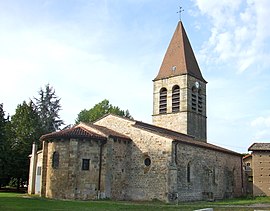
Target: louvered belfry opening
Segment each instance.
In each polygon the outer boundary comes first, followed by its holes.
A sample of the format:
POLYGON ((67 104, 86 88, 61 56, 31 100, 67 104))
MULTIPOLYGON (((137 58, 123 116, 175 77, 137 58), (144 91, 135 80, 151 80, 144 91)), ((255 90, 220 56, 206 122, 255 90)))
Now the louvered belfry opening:
POLYGON ((192 110, 195 112, 199 112, 197 113, 202 114, 203 110, 203 99, 201 93, 201 89, 198 89, 194 87, 192 89, 192 110))
POLYGON ((201 114, 203 110, 203 100, 201 94, 201 90, 198 90, 198 113, 200 113, 201 114))
POLYGON ((180 87, 177 85, 175 85, 172 90, 172 112, 178 112, 180 109, 180 87))
POLYGON ((162 114, 166 113, 167 111, 167 90, 166 88, 162 88, 160 91, 159 107, 159 113, 162 114))
POLYGON ((193 87, 192 90, 192 109, 195 113, 197 110, 197 95, 196 91, 197 91, 195 87, 193 87))

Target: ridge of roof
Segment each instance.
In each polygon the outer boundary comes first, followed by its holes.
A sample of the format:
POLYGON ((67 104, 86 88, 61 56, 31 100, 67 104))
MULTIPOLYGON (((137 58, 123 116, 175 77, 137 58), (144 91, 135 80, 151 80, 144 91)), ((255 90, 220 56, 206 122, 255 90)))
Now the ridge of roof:
POLYGON ((126 120, 130 121, 135 122, 136 120, 128 118, 128 117, 119 116, 119 115, 111 113, 107 113, 109 114, 106 114, 94 121, 93 124, 94 124, 104 118, 106 118, 106 117, 111 115, 112 116, 120 118, 126 120))
POLYGON ((207 83, 203 77, 198 64, 187 35, 183 25, 181 21, 179 21, 175 31, 166 52, 160 68, 159 72, 154 81, 175 76, 183 75, 187 74, 192 76, 206 83, 207 83))
POLYGON ((115 131, 103 126, 92 124, 94 123, 85 123, 81 122, 83 123, 79 123, 85 127, 90 127, 92 129, 96 130, 96 132, 98 132, 107 137, 121 138, 127 140, 132 140, 127 136, 125 135, 115 131))

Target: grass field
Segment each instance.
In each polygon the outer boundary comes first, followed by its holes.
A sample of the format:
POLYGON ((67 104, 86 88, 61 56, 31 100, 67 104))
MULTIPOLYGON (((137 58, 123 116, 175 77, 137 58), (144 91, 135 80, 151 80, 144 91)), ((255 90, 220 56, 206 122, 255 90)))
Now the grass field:
POLYGON ((177 210, 186 211, 190 211, 198 209, 210 207, 214 208, 214 211, 243 211, 266 210, 270 211, 270 197, 261 197, 253 199, 237 199, 227 200, 216 202, 204 202, 182 203, 178 205, 172 205, 166 204, 159 202, 127 202, 103 201, 78 201, 56 200, 46 199, 38 197, 30 197, 26 194, 10 193, 0 192, 0 211, 25 210, 31 210, 35 211, 44 210, 53 210, 57 211, 66 210, 74 211, 79 210, 86 211, 90 210, 99 211, 107 211, 130 210, 134 211, 141 210, 152 211, 167 210, 172 211, 177 210))

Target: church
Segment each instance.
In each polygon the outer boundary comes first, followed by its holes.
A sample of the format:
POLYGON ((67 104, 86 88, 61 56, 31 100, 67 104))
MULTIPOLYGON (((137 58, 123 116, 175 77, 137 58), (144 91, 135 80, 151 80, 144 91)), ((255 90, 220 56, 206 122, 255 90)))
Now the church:
POLYGON ((159 71, 153 81, 153 105, 152 124, 142 122, 110 114, 103 117, 91 124, 81 123, 70 128, 44 135, 40 138, 43 150, 37 151, 37 147, 34 143, 30 157, 30 164, 28 194, 39 194, 44 197, 62 199, 74 199, 87 200, 108 198, 114 200, 141 200, 145 201, 158 200, 173 203, 181 201, 213 200, 243 196, 244 185, 242 166, 242 154, 211 144, 207 142, 206 89, 207 82, 203 77, 182 22, 179 21, 164 57, 159 71))

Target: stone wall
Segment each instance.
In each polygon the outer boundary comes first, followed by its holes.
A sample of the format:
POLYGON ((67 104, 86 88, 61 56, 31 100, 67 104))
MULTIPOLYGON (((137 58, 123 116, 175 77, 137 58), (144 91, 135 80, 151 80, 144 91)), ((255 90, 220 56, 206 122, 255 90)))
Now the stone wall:
POLYGON ((192 145, 188 145, 181 142, 175 142, 174 146, 176 149, 174 153, 175 164, 177 169, 177 190, 175 190, 178 194, 178 200, 181 201, 210 200, 237 197, 242 196, 242 187, 243 183, 242 179, 242 160, 241 156, 234 155, 192 145))
MULTIPOLYGON (((50 198, 73 199, 95 199, 98 197, 99 167, 99 159, 100 145, 99 141, 93 140, 81 140, 71 139, 69 140, 57 140, 48 143, 47 160, 46 164, 47 168, 46 175, 46 179, 45 196, 50 198), (52 167, 52 160, 54 151, 59 153, 59 165, 56 169, 52 167), (90 170, 82 170, 82 159, 90 159, 90 170)), ((100 192, 104 192, 104 185, 102 191, 100 192)), ((105 170, 103 166, 103 171, 105 170)))
POLYGON ((126 174, 127 179, 125 183, 127 186, 125 197, 126 200, 151 200, 156 199, 164 201, 167 201, 168 197, 168 166, 171 159, 171 140, 140 129, 133 126, 135 122, 131 120, 125 119, 111 115, 110 115, 95 123, 95 124, 107 127, 118 132, 128 136, 133 140, 130 144, 130 151, 128 168, 126 174), (149 160, 151 161, 150 165, 145 165, 149 160))
POLYGON ((256 196, 270 196, 270 164, 270 155, 269 151, 253 151, 252 156, 252 160, 253 180, 253 195, 256 196))
POLYGON ((103 163, 106 164, 106 171, 104 171, 104 176, 106 181, 105 183, 106 197, 108 198, 120 200, 124 200, 126 197, 129 179, 130 164, 131 150, 130 152, 131 145, 131 141, 126 140, 122 140, 115 138, 111 138, 106 147, 106 161, 103 163))
MULTIPOLYGON (((154 81, 153 106, 153 124, 158 126, 163 127, 182 133, 194 136, 198 140, 206 141, 207 136, 206 125, 206 85, 204 82, 200 82, 195 78, 191 76, 187 75, 181 75, 156 81, 154 81), (198 106, 197 104, 195 112, 192 108, 192 90, 195 86, 195 82, 198 81, 200 85, 199 90, 200 95, 202 104, 201 108, 202 112, 198 113, 198 106), (172 110, 172 89, 174 85, 178 85, 180 88, 180 111, 173 113, 172 110), (164 114, 159 114, 159 104, 160 92, 161 88, 166 88, 168 92, 167 95, 167 112, 164 114)), ((195 91, 198 92, 198 90, 195 91)))

